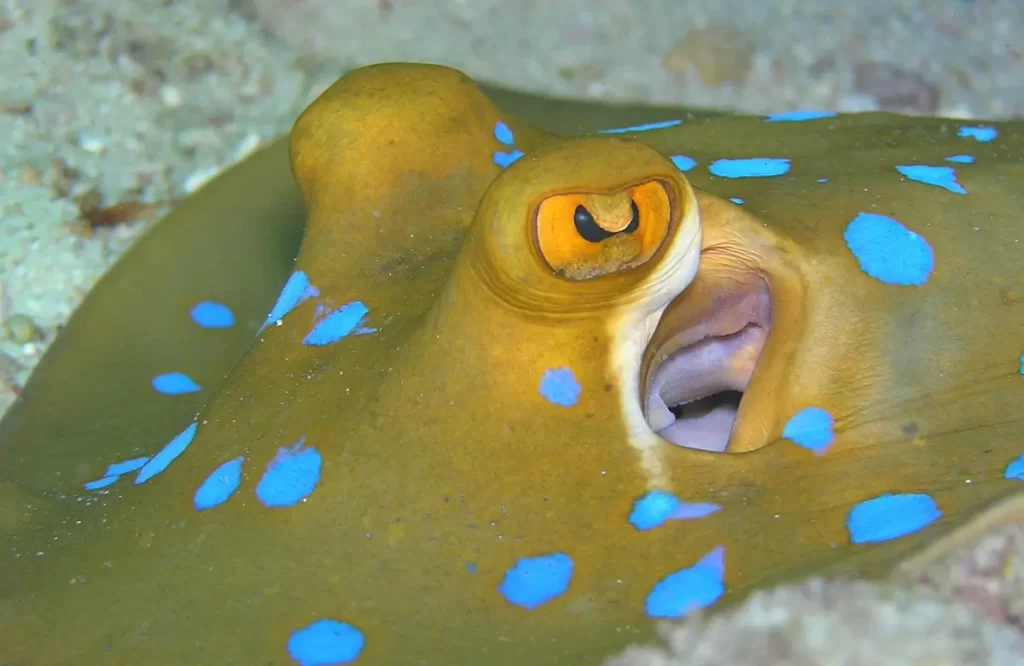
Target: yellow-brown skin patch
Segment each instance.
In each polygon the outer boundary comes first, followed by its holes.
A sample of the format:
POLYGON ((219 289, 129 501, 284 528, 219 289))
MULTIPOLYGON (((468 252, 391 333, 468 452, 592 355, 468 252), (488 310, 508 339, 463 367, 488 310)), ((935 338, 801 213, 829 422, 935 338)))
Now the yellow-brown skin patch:
MULTIPOLYGON (((764 123, 761 118, 721 117, 637 136, 641 142, 565 141, 500 112, 464 77, 444 68, 390 64, 349 73, 302 116, 293 133, 293 163, 308 209, 299 261, 323 293, 251 342, 295 258, 303 212, 279 143, 212 183, 151 232, 90 296, 0 426, 0 499, 11 504, 0 523, 0 661, 27 664, 291 663, 284 648, 289 632, 323 616, 351 622, 368 637, 360 664, 556 664, 571 655, 595 660, 651 634, 642 603, 654 582, 724 544, 728 603, 759 585, 823 570, 879 575, 942 526, 878 546, 851 546, 843 523, 851 504, 885 492, 929 492, 947 517, 962 518, 1015 486, 1001 472, 1021 451, 1019 416, 1024 389, 1017 367, 1024 313, 1006 294, 1024 284, 1019 249, 1021 123, 991 123, 1001 135, 988 145, 956 137, 956 122, 873 114, 808 123, 764 123), (633 500, 649 488, 621 410, 620 376, 611 371, 607 311, 649 307, 660 292, 650 279, 662 259, 579 282, 546 271, 530 229, 540 201, 567 193, 609 195, 658 181, 681 198, 688 186, 665 156, 681 152, 705 165, 720 157, 789 156, 793 170, 782 178, 717 180, 699 168, 688 173, 701 213, 704 255, 695 282, 667 312, 657 338, 736 285, 763 279, 773 298, 772 334, 757 365, 731 446, 743 455, 715 455, 664 445, 658 449, 668 482, 683 499, 719 503, 720 513, 639 534, 625 522, 633 500), (936 252, 936 272, 920 289, 886 286, 862 274, 841 240, 844 226, 861 210, 892 215, 926 237, 936 252), (269 511, 252 494, 269 458, 301 436, 325 455, 320 485, 306 503, 269 511), (517 558, 557 551, 573 555, 575 573, 568 593, 531 613, 506 603, 495 589, 517 558), (140 487, 128 476, 90 504, 79 489, 112 462, 156 451, 201 409, 199 435, 166 472, 140 487), (357 299, 366 301, 379 332, 317 350, 299 345, 321 305, 357 299), (778 437, 790 414, 813 404, 836 417, 835 442, 820 458, 778 437), (963 151, 979 158, 957 172, 969 195, 960 196, 897 177, 894 164, 931 163, 963 151), (245 454, 243 486, 224 506, 197 514, 191 494, 218 464, 245 454), (572 409, 546 403, 536 390, 543 369, 569 365, 584 390, 572 409), (239 317, 238 329, 213 335, 187 320, 190 305, 209 298, 226 300, 239 317), (150 377, 169 368, 188 369, 206 390, 171 400, 147 389, 150 377), (525 155, 496 181, 494 122, 507 122, 525 155)), ((555 103, 506 96, 541 126, 555 103)), ((578 128, 606 111, 600 107, 575 106, 557 122, 578 128)))

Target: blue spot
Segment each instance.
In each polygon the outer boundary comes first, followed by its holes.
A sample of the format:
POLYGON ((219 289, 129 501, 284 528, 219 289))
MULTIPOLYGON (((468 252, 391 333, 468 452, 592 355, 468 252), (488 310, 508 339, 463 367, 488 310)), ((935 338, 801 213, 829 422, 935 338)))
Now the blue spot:
POLYGON ((113 484, 124 474, 129 473, 141 468, 150 458, 145 456, 125 461, 112 464, 107 467, 104 477, 86 483, 82 486, 87 490, 95 490, 103 488, 113 484))
POLYGON ((635 501, 628 520, 635 528, 642 531, 652 529, 661 525, 668 520, 692 519, 705 517, 718 511, 721 507, 715 504, 705 503, 688 503, 680 500, 667 491, 656 490, 649 492, 635 501))
POLYGON ((97 490, 113 484, 120 478, 120 475, 114 475, 101 478, 100 479, 88 482, 83 485, 84 489, 89 490, 97 490))
POLYGON ((269 464, 255 491, 258 498, 268 507, 292 506, 307 496, 313 491, 319 480, 322 459, 320 453, 313 447, 302 449, 306 438, 301 438, 290 448, 280 448, 274 458, 269 464))
POLYGON ((465 570, 469 573, 475 573, 478 569, 478 564, 472 561, 470 561, 465 563, 465 570))
POLYGON ((907 494, 884 494, 872 499, 860 502, 852 508, 847 519, 847 526, 852 543, 873 543, 891 540, 918 531, 942 516, 934 501, 928 494, 907 494))
POLYGON ((144 456, 109 465, 106 471, 106 476, 117 475, 117 476, 135 471, 144 466, 151 458, 147 456, 144 456))
POLYGON ((820 183, 824 183, 828 182, 828 178, 818 178, 816 182, 820 183))
POLYGON ((953 167, 916 165, 895 166, 898 171, 908 179, 940 187, 957 194, 967 194, 966 189, 956 181, 956 174, 953 167))
POLYGON ((194 496, 194 504, 197 510, 201 511, 219 505, 228 499, 240 485, 243 457, 239 457, 222 464, 207 477, 197 490, 194 496))
POLYGON ((177 435, 146 463, 140 469, 134 482, 136 484, 141 484, 165 470, 169 464, 184 452, 194 439, 197 429, 197 424, 194 420, 187 428, 177 435))
POLYGON ((218 329, 229 328, 233 326, 235 322, 234 316, 231 310, 225 305, 218 303, 209 301, 205 301, 196 304, 191 311, 191 318, 200 326, 204 328, 218 329))
POLYGON ((969 164, 974 162, 975 160, 974 156, 966 154, 958 154, 960 155, 955 155, 945 158, 947 161, 956 163, 969 164))
POLYGON ((353 333, 373 332, 377 329, 357 328, 368 312, 368 308, 360 301, 354 301, 340 307, 318 322, 302 341, 302 345, 315 346, 325 346, 333 343, 353 333))
POLYGON ((568 368, 547 369, 541 379, 539 389, 540 394, 551 403, 565 407, 575 406, 580 398, 581 388, 574 376, 573 372, 568 368))
MULTIPOLYGON (((495 164, 504 169, 509 166, 524 155, 522 151, 513 148, 510 152, 499 151, 495 151, 492 158, 495 164)), ((498 121, 495 126, 494 135, 499 142, 509 147, 513 147, 514 141, 514 137, 510 128, 503 121, 498 121)))
POLYGON ((598 132, 604 134, 615 134, 641 132, 666 128, 676 126, 684 122, 680 119, 675 119, 638 125, 601 130, 598 132))
POLYGON ((1022 354, 1019 360, 1020 360, 1020 366, 1019 371, 1021 375, 1024 375, 1024 354, 1022 354))
POLYGON ((774 114, 768 116, 765 120, 767 122, 796 122, 835 117, 837 115, 835 112, 806 110, 804 111, 793 111, 774 114))
POLYGON ((739 205, 744 203, 744 199, 737 197, 731 197, 730 200, 732 202, 739 205))
POLYGON ((193 393, 200 391, 201 389, 199 385, 187 375, 179 372, 173 372, 159 375, 153 378, 151 383, 155 390, 161 393, 169 395, 179 395, 193 393))
POLYGON ((934 267, 933 249, 921 236, 909 230, 898 221, 879 214, 860 212, 848 226, 844 233, 844 240, 866 274, 887 284, 920 286, 925 283, 934 267))
POLYGON ((805 448, 812 450, 817 454, 821 454, 832 442, 834 437, 833 428, 834 421, 826 410, 815 407, 809 407, 801 410, 791 417, 784 427, 782 436, 805 448))
POLYGON ((718 546, 702 557, 693 567, 680 570, 664 578, 655 585, 645 602, 645 610, 650 617, 661 618, 680 618, 694 611, 711 605, 721 597, 725 590, 723 581, 724 571, 724 546, 718 546))
POLYGON ((789 172, 789 158, 746 158, 744 159, 720 159, 710 165, 709 170, 713 175, 728 178, 763 177, 778 176, 789 172))
POLYGON ((996 129, 990 126, 965 126, 958 129, 958 135, 961 137, 968 137, 973 138, 979 142, 989 142, 996 138, 998 134, 996 129))
POLYGON ((1007 479, 1013 479, 1024 480, 1024 454, 1010 463, 1005 469, 1004 476, 1007 479))
POLYGON ((690 170, 697 165, 697 161, 689 156, 681 155, 672 155, 670 158, 674 165, 681 171, 685 172, 690 170))
POLYGON ((318 289, 311 284, 307 275, 304 271, 299 270, 294 272, 287 281, 275 304, 268 315, 263 325, 264 327, 282 319, 292 310, 310 297, 319 295, 318 289))
POLYGON ((680 500, 670 493, 663 491, 651 491, 635 501, 628 519, 630 524, 639 530, 649 530, 664 523, 679 504, 680 500))
POLYGON ((498 121, 495 126, 494 132, 494 136, 499 142, 508 146, 512 146, 514 143, 514 135, 510 128, 503 121, 498 121))
POLYGON ((363 633, 351 625, 331 619, 319 619, 303 629, 293 631, 286 646, 292 659, 302 666, 330 666, 352 662, 359 656, 365 644, 363 633))
POLYGON ((506 168, 524 155, 522 151, 518 150, 514 150, 510 152, 495 151, 493 155, 493 160, 495 164, 502 168, 506 168))
POLYGON ((531 610, 564 593, 568 588, 573 569, 572 559, 566 553, 556 553, 549 555, 534 557, 520 558, 514 567, 508 571, 498 589, 509 602, 531 610))
POLYGON ((682 501, 668 517, 669 519, 680 520, 702 518, 712 514, 720 510, 721 506, 711 503, 691 503, 682 501))

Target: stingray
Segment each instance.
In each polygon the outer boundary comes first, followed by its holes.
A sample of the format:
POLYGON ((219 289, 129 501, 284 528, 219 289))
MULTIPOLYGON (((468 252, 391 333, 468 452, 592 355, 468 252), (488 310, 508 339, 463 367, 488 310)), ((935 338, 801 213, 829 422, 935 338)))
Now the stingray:
POLYGON ((756 588, 817 573, 876 577, 971 518, 1018 489, 1024 475, 1020 211, 1024 208, 1021 123, 802 112, 763 117, 567 102, 479 87, 457 71, 428 65, 387 64, 349 72, 311 105, 286 137, 218 177, 148 231, 83 302, 0 425, 0 664, 590 664, 652 634, 655 621, 734 603, 756 588))

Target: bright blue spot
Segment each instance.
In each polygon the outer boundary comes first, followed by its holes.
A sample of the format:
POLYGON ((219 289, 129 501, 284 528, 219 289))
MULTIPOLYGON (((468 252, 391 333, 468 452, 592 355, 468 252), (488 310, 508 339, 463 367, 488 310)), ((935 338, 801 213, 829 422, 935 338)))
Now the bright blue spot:
POLYGON ((168 465, 184 452, 194 439, 197 429, 197 422, 193 421, 187 428, 177 435, 146 463, 141 468, 134 482, 136 484, 142 484, 166 469, 168 465))
POLYGON ((730 198, 731 203, 732 202, 739 205, 744 203, 744 199, 737 197, 734 197, 730 198))
POLYGON ((965 126, 958 129, 958 135, 962 137, 968 137, 973 138, 979 142, 989 142, 996 138, 998 134, 997 130, 990 126, 965 126))
POLYGON ((292 506, 310 494, 319 481, 322 458, 318 451, 313 447, 302 449, 306 438, 302 438, 290 448, 280 448, 264 474, 255 491, 258 498, 268 507, 292 506))
POLYGON ((577 404, 581 391, 580 387, 572 371, 568 368, 547 369, 541 379, 539 389, 540 394, 550 402, 559 406, 570 407, 577 404))
POLYGON ((151 458, 147 456, 144 456, 109 465, 106 471, 106 476, 126 474, 137 470, 144 466, 151 458))
POLYGON ((316 287, 312 286, 307 275, 304 271, 294 271, 287 281, 275 304, 268 315, 263 325, 266 326, 282 319, 294 308, 312 296, 317 296, 319 292, 316 287))
POLYGON ((639 499, 635 501, 628 519, 630 524, 639 530, 648 530, 663 524, 677 507, 681 501, 669 492, 656 490, 647 493, 639 499))
POLYGON ((287 645, 288 652, 292 659, 302 666, 330 666, 352 662, 359 656, 365 644, 363 633, 351 625, 331 619, 319 619, 305 628, 292 632, 287 645))
POLYGON ((1010 463, 1005 469, 1004 476, 1007 479, 1015 479, 1024 480, 1024 454, 1010 463))
POLYGON ((1024 375, 1024 354, 1022 354, 1019 360, 1020 360, 1020 367, 1019 371, 1021 375, 1024 375))
POLYGON ((968 164, 973 163, 975 160, 974 156, 966 154, 960 154, 956 155, 950 156, 944 159, 950 162, 968 164))
POLYGON ((933 249, 921 236, 909 230, 898 221, 879 214, 860 212, 848 226, 844 233, 844 238, 848 247, 857 259, 861 268, 866 274, 887 284, 920 286, 925 283, 934 267, 933 249))
POLYGON ((782 438, 790 439, 798 445, 811 450, 818 454, 822 453, 832 443, 834 436, 832 429, 834 422, 829 413, 823 409, 815 407, 809 407, 801 410, 791 417, 784 427, 782 438))
POLYGON ((724 546, 718 546, 703 557, 692 567, 680 570, 664 578, 655 585, 645 602, 645 610, 649 616, 659 618, 680 618, 694 611, 712 605, 726 590, 723 582, 724 570, 724 546))
POLYGON ((120 478, 120 475, 111 475, 92 481, 88 482, 83 485, 84 489, 89 490, 97 490, 113 484, 120 478))
POLYGON ((927 184, 941 187, 953 193, 966 194, 966 189, 956 181, 956 174, 953 167, 916 165, 902 165, 895 168, 906 178, 927 184))
MULTIPOLYGON (((498 151, 493 152, 493 160, 495 164, 504 169, 509 166, 524 155, 523 151, 518 150, 513 148, 510 152, 498 151)), ((514 143, 514 137, 510 128, 503 121, 498 121, 495 126, 494 135, 499 142, 505 145, 512 147, 514 143)))
POLYGON ((509 602, 531 610, 564 593, 568 588, 573 569, 572 559, 566 553, 556 553, 549 555, 534 557, 520 558, 514 567, 508 571, 498 589, 509 602))
POLYGON ((474 562, 470 561, 465 563, 465 568, 468 573, 475 573, 478 569, 478 565, 474 562))
POLYGON ((153 378, 151 383, 155 390, 161 393, 169 395, 179 395, 193 393, 197 392, 201 390, 200 386, 186 374, 177 372, 173 372, 159 375, 153 378))
POLYGON ((765 119, 766 122, 795 122, 836 117, 836 112, 820 111, 808 111, 794 111, 772 114, 765 119))
POLYGON ((191 318, 200 326, 204 328, 211 328, 216 329, 229 328, 234 325, 235 321, 232 311, 226 306, 219 303, 209 301, 205 301, 196 304, 191 311, 191 318))
POLYGON ((649 492, 634 502, 633 508, 628 519, 631 525, 642 531, 652 529, 671 519, 686 519, 701 518, 712 514, 720 510, 720 506, 708 503, 688 503, 680 500, 667 491, 656 490, 649 492))
POLYGON ((778 176, 789 172, 789 158, 746 158, 744 159, 720 159, 710 165, 709 170, 713 175, 728 178, 763 177, 778 176))
MULTIPOLYGON (((324 346, 334 343, 354 332, 368 312, 368 308, 360 301, 354 301, 340 307, 318 322, 302 341, 302 345, 315 346, 324 346)), ((374 332, 375 329, 362 329, 361 332, 374 332)))
POLYGON ((103 488, 113 484, 119 479, 121 475, 132 472, 139 469, 147 463, 151 458, 145 456, 109 465, 103 478, 88 482, 82 486, 87 490, 95 490, 103 488))
POLYGON ((513 133, 509 127, 502 121, 498 121, 495 126, 494 132, 494 136, 499 142, 508 146, 512 146, 514 143, 514 138, 513 133))
POLYGON ((712 503, 691 503, 682 501, 667 518, 674 520, 681 520, 702 518, 717 512, 722 508, 720 506, 712 503))
POLYGON ((697 161, 689 156, 681 155, 674 155, 669 158, 680 171, 689 171, 697 165, 697 161))
POLYGON ((871 543, 891 540, 918 531, 942 516, 932 497, 925 494, 908 494, 884 494, 872 499, 860 502, 852 508, 847 519, 847 526, 852 543, 871 543))
POLYGON ((197 510, 201 511, 218 505, 227 500, 240 485, 243 457, 239 457, 222 464, 207 477, 197 490, 194 496, 194 504, 197 510))
POLYGON ((824 183, 828 182, 828 178, 820 178, 816 180, 819 183, 824 183))
POLYGON ((495 151, 493 155, 493 160, 495 164, 502 168, 506 168, 524 155, 522 151, 518 150, 514 150, 510 152, 495 151))
POLYGON ((625 127, 600 130, 599 133, 608 134, 617 134, 647 131, 672 127, 680 124, 684 121, 680 119, 675 119, 625 127))

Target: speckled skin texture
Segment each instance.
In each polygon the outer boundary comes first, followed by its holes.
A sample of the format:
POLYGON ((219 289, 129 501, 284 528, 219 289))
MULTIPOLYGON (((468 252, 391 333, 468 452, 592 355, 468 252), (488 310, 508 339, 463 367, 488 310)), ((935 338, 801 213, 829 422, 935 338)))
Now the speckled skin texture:
MULTIPOLYGON (((298 192, 287 176, 283 144, 276 144, 214 182, 145 237, 78 311, 0 427, 0 529, 9 547, 0 568, 0 661, 22 664, 296 663, 285 648, 292 632, 323 616, 353 624, 367 639, 357 664, 555 664, 574 654, 596 660, 652 633, 644 602, 656 582, 723 546, 725 604, 763 585, 823 570, 876 575, 930 536, 932 527, 880 545, 853 545, 845 520, 853 504, 887 493, 927 493, 947 518, 966 515, 1016 487, 1002 472, 1022 452, 1016 425, 1022 397, 1019 235, 1021 124, 989 123, 998 135, 989 143, 958 135, 959 122, 877 114, 771 124, 758 117, 694 117, 666 130, 573 140, 545 132, 545 105, 508 97, 535 126, 494 105, 466 77, 442 68, 396 64, 359 70, 338 81, 297 123, 290 140, 298 192), (771 327, 744 394, 725 455, 672 446, 643 426, 640 391, 658 355, 650 348, 716 314, 716 298, 765 284, 771 295, 771 327), (667 248, 642 267, 586 282, 560 282, 538 261, 529 231, 538 202, 561 192, 612 192, 653 178, 674 192, 676 236, 700 230, 701 245, 667 248), (896 286, 865 275, 842 236, 859 211, 889 215, 929 242, 936 264, 923 286, 896 286), (268 509, 253 493, 271 459, 301 438, 324 457, 315 490, 295 506, 268 509), (568 590, 531 611, 511 604, 496 589, 518 558, 566 552, 575 564, 568 590), (195 418, 195 442, 163 472, 140 486, 127 476, 99 494, 81 490, 110 463, 155 453, 195 418), (639 532, 626 521, 634 500, 655 487, 721 507, 715 514, 639 532), (301 344, 319 313, 359 300, 370 309, 363 325, 377 330, 316 348, 301 344), (830 442, 820 456, 781 437, 788 419, 806 407, 825 408, 835 421, 830 442), (197 513, 192 496, 218 464, 244 455, 242 486, 224 505, 197 513), (967 152, 977 161, 955 167, 965 196, 901 177, 896 165, 933 164, 967 152), (256 335, 291 270, 303 270, 320 292, 256 335), (720 158, 788 158, 786 173, 762 178, 714 178, 707 167, 720 158), (552 368, 570 368, 582 391, 569 407, 546 400, 537 383, 552 368), (200 330, 187 315, 203 299, 225 302, 239 322, 227 331, 200 330), (151 390, 152 376, 174 370, 188 372, 204 390, 173 398, 151 390), (495 161, 498 121, 506 123, 522 156, 504 171, 495 161), (669 260, 698 261, 697 274, 657 273, 669 260), (698 163, 683 175, 669 158, 680 154, 698 163)), ((549 128, 584 131, 626 123, 578 105, 579 119, 559 115, 549 128)))

